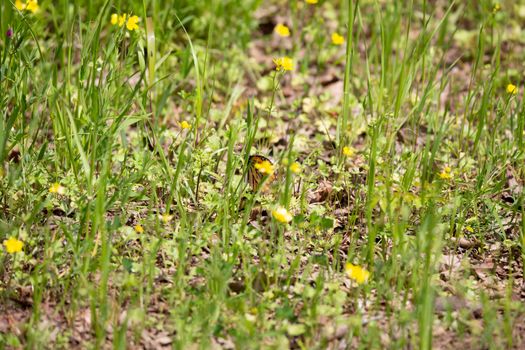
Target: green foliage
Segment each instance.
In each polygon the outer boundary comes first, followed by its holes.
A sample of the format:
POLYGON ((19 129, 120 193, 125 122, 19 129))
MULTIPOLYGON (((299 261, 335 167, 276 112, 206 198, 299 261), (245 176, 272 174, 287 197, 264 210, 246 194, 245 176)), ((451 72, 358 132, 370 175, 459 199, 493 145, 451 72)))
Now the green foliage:
POLYGON ((38 11, 17 10, 11 1, 0 1, 0 243, 12 236, 25 243, 21 252, 9 254, 3 245, 0 251, 0 348, 142 347, 205 348, 435 348, 461 345, 466 348, 520 348, 525 308, 519 299, 525 253, 525 226, 523 205, 525 113, 520 50, 525 7, 518 3, 423 1, 322 1, 312 5, 304 1, 215 0, 195 1, 40 1, 38 11), (250 154, 270 157, 276 171, 253 193, 246 183, 250 154), (295 69, 276 71, 272 59, 290 56, 295 69), (291 36, 282 38, 272 31, 278 22, 290 27, 291 36), (127 22, 132 15, 140 16, 139 30, 128 29, 127 22), (333 32, 342 34, 346 42, 339 47, 330 41, 333 32), (345 270, 346 262, 360 267, 361 277, 345 270))

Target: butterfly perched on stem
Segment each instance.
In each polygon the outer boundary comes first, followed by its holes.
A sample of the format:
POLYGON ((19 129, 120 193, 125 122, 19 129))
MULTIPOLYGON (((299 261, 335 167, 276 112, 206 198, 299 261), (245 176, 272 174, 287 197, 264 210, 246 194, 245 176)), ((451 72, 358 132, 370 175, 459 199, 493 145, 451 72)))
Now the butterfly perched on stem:
POLYGON ((274 170, 274 165, 271 160, 263 156, 259 155, 250 155, 248 162, 247 181, 251 187, 254 192, 258 190, 260 186, 262 181, 264 180, 264 186, 263 190, 266 190, 269 183, 275 179, 274 170))

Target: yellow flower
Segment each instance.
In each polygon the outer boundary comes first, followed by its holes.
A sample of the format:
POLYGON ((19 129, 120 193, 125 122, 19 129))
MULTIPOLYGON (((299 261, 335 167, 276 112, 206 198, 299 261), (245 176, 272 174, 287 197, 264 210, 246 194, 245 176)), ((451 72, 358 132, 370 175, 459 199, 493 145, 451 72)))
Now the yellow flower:
POLYGON ((126 14, 124 14, 118 17, 118 26, 121 27, 126 23, 126 18, 127 18, 126 14))
POLYGON ((111 23, 112 25, 116 25, 118 23, 119 19, 119 18, 118 14, 114 13, 111 16, 111 23))
POLYGON ((138 233, 142 233, 144 232, 144 228, 139 224, 138 224, 134 226, 134 230, 138 233))
POLYGON ((498 3, 496 3, 493 8, 493 12, 494 14, 500 11, 501 9, 501 5, 498 3))
POLYGON ((449 173, 443 172, 442 171, 439 175, 440 178, 446 180, 448 180, 452 178, 452 177, 449 173))
POLYGON ((344 146, 342 151, 344 156, 350 157, 354 155, 354 149, 350 147, 346 146, 344 146))
POLYGON ((50 186, 49 191, 50 193, 63 195, 64 193, 65 195, 65 187, 64 187, 58 183, 54 183, 50 186))
POLYGON ((161 214, 163 215, 159 215, 159 219, 164 223, 166 224, 167 223, 172 220, 173 216, 174 215, 165 214, 161 214))
POLYGON ((35 13, 37 12, 39 8, 38 1, 36 0, 31 0, 26 3, 24 3, 20 0, 16 0, 14 6, 15 4, 15 8, 20 11, 27 10, 33 12, 31 13, 35 13))
POLYGON ((36 0, 31 0, 27 2, 26 6, 26 10, 33 12, 31 13, 35 13, 37 12, 39 8, 38 1, 36 0))
POLYGON ((331 37, 332 43, 335 45, 339 45, 337 46, 344 44, 345 40, 344 37, 336 32, 333 32, 331 37))
POLYGON ((359 266, 351 264, 352 263, 346 263, 345 268, 346 274, 347 272, 348 277, 355 281, 359 284, 362 284, 367 282, 370 276, 370 272, 363 268, 359 266))
POLYGON ((255 168, 261 173, 269 175, 272 175, 274 171, 274 166, 270 161, 266 160, 263 161, 258 163, 256 163, 254 164, 255 168))
POLYGON ((301 166, 298 162, 295 162, 290 165, 290 169, 293 173, 297 174, 301 172, 302 171, 301 166))
POLYGON ((452 173, 451 175, 452 170, 449 166, 445 166, 442 171, 438 176, 442 179, 445 180, 450 180, 452 177, 452 173))
POLYGON ((15 8, 20 11, 23 11, 26 7, 26 6, 22 1, 18 0, 16 0, 15 3, 15 8))
POLYGON ((317 4, 318 2, 318 0, 304 0, 309 4, 317 4))
POLYGON ((6 250, 9 254, 13 254, 21 251, 23 247, 24 243, 21 241, 13 237, 11 237, 7 240, 2 241, 4 246, 5 246, 6 250))
POLYGON ((506 88, 506 92, 509 94, 516 95, 518 92, 518 87, 511 83, 509 84, 508 84, 506 88))
POLYGON ((468 224, 465 228, 465 230, 471 233, 475 232, 474 231, 474 229, 469 225, 468 224))
POLYGON ((131 31, 139 29, 139 27, 137 23, 141 20, 140 19, 138 16, 135 15, 128 18, 126 25, 126 28, 131 31))
POLYGON ((293 218, 293 216, 283 207, 279 207, 272 211, 272 213, 273 217, 278 221, 282 223, 286 223, 290 222, 293 218))
POLYGON ((186 121, 182 121, 180 124, 181 128, 183 129, 187 129, 191 128, 191 124, 186 121))
POLYGON ((279 36, 284 37, 289 37, 290 35, 290 31, 288 27, 285 25, 280 23, 276 25, 274 30, 279 36))
POLYGON ((292 58, 286 56, 279 58, 273 59, 273 61, 276 66, 276 70, 279 71, 283 70, 286 71, 290 71, 294 69, 293 61, 292 58))

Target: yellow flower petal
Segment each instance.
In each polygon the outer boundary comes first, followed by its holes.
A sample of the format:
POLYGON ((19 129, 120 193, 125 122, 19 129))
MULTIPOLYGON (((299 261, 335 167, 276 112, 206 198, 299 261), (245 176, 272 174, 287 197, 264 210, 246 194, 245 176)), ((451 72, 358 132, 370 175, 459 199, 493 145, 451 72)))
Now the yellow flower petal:
POLYGON ((450 173, 444 172, 440 172, 438 176, 442 179, 447 180, 451 179, 452 177, 450 173))
POLYGON ((509 94, 516 95, 518 92, 518 87, 513 84, 508 84, 506 88, 506 92, 509 94))
POLYGON ((2 241, 4 246, 5 246, 6 250, 9 254, 13 254, 21 251, 23 247, 24 243, 21 241, 13 237, 12 237, 7 240, 2 241))
POLYGON ((286 71, 290 71, 294 69, 294 66, 292 58, 286 56, 279 58, 273 59, 273 61, 276 66, 276 70, 279 71, 283 70, 286 71))
POLYGON ((31 13, 35 13, 37 12, 39 8, 38 1, 36 0, 31 0, 29 1, 28 1, 26 6, 26 10, 33 12, 31 13))
POLYGON ((254 166, 260 173, 269 175, 273 174, 274 170, 274 167, 272 163, 267 160, 265 160, 263 161, 254 165, 254 166))
POLYGON ((144 232, 144 228, 139 224, 138 224, 134 226, 134 230, 138 233, 142 233, 144 232))
POLYGON ((118 26, 121 27, 126 23, 126 20, 127 16, 128 15, 124 14, 120 16, 119 15, 118 22, 118 26))
POLYGON ((15 8, 20 11, 23 11, 26 7, 26 6, 22 1, 18 0, 16 0, 15 3, 15 8))
POLYGON ((138 23, 140 20, 141 19, 137 16, 136 15, 129 17, 126 24, 126 28, 131 31, 139 29, 138 23))
POLYGON ((370 272, 363 268, 359 266, 351 264, 352 263, 346 263, 345 268, 345 270, 349 278, 355 281, 359 284, 362 284, 367 282, 370 276, 370 272))
POLYGON ((344 146, 342 152, 343 150, 343 155, 348 156, 346 157, 350 157, 353 156, 355 152, 354 152, 353 148, 346 146, 344 146))
POLYGON ((284 207, 279 207, 272 211, 272 213, 273 217, 278 221, 282 223, 287 223, 291 221, 292 221, 293 217, 284 207))
POLYGON ((335 32, 334 32, 331 37, 332 43, 335 45, 339 45, 337 46, 344 44, 345 40, 343 36, 335 32))
POLYGON ((183 129, 187 129, 191 128, 191 124, 186 121, 182 121, 180 124, 181 128, 183 129))
POLYGON ((118 14, 114 13, 111 16, 111 24, 113 25, 117 25, 118 21, 119 21, 119 17, 118 14))
POLYGON ((318 2, 318 0, 304 0, 307 2, 305 3, 312 4, 317 4, 318 2))
POLYGON ((63 195, 64 193, 65 195, 65 187, 64 187, 58 183, 54 183, 50 186, 49 191, 50 193, 63 195))
POLYGON ((285 25, 280 23, 276 25, 275 29, 274 29, 277 34, 282 37, 288 37, 290 36, 290 32, 289 28, 285 25))
POLYGON ((295 162, 290 165, 290 169, 293 173, 297 174, 301 172, 302 171, 301 166, 298 162, 295 162))
POLYGON ((449 166, 445 166, 442 171, 442 172, 437 175, 442 179, 446 180, 450 180, 452 177, 452 170, 449 166))

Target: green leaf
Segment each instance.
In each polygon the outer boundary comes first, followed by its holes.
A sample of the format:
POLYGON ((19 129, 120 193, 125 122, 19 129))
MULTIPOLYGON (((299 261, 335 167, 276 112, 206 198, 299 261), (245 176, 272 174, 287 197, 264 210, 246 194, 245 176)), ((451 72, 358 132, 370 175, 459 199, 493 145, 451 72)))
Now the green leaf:
POLYGON ((333 228, 334 224, 334 220, 332 218, 326 217, 324 217, 320 219, 320 227, 325 230, 333 228))
POLYGON ((133 263, 132 260, 128 259, 129 258, 124 258, 122 262, 122 264, 125 270, 129 273, 133 272, 132 271, 132 267, 133 263))

